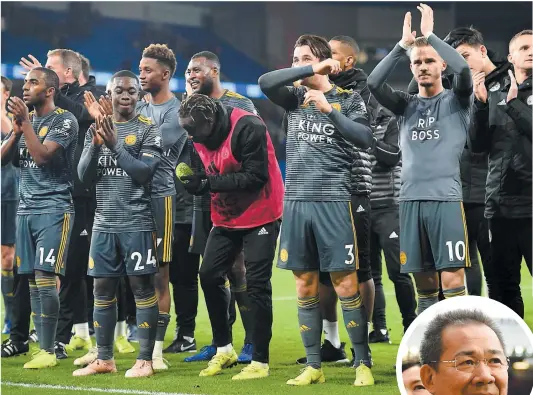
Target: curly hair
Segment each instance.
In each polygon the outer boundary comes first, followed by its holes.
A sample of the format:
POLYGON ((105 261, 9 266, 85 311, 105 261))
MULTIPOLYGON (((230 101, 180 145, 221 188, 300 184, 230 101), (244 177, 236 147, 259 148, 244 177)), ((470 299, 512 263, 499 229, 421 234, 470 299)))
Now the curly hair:
POLYGON ((189 95, 181 104, 179 111, 179 118, 186 118, 191 117, 196 120, 195 115, 202 114, 205 119, 209 120, 209 119, 213 120, 216 116, 217 111, 217 107, 215 99, 214 99, 202 94, 194 93, 196 94, 189 95))
POLYGON ((143 50, 142 57, 154 59, 160 64, 167 67, 170 71, 172 77, 176 71, 177 63, 175 55, 173 51, 165 44, 151 44, 143 50))

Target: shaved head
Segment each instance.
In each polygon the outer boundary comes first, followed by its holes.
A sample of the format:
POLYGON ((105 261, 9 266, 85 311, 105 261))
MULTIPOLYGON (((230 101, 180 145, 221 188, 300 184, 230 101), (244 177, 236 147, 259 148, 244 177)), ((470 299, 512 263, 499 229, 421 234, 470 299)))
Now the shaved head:
POLYGON ((340 62, 342 70, 345 71, 351 69, 355 66, 357 60, 357 56, 359 52, 359 48, 357 42, 352 38, 348 36, 335 36, 328 42, 332 50, 332 58, 340 62))

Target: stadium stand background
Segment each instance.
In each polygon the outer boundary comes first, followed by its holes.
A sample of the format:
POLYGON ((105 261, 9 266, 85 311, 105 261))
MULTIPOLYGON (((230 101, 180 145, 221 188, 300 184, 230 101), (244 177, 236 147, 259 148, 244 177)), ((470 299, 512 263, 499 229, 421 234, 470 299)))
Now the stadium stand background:
MULTIPOLYGON (((407 9, 413 11, 415 28, 419 29, 419 17, 414 3, 394 2, 369 3, 323 2, 138 2, 3 2, 1 11, 2 19, 2 46, 1 51, 2 75, 16 80, 14 94, 19 93, 22 82, 18 62, 21 56, 33 55, 45 63, 47 50, 55 48, 69 48, 82 53, 89 58, 98 84, 104 86, 113 72, 122 69, 138 70, 138 64, 143 48, 154 42, 169 44, 176 54, 178 67, 172 86, 175 93, 184 92, 184 72, 191 55, 202 50, 209 50, 218 54, 222 64, 222 78, 228 88, 252 98, 270 130, 282 166, 285 158, 284 139, 281 124, 282 111, 265 99, 257 85, 257 78, 268 70, 290 66, 294 43, 299 35, 306 33, 318 34, 329 38, 335 35, 350 35, 358 41, 362 51, 358 66, 369 73, 400 39, 403 16, 407 9)), ((493 2, 488 3, 440 2, 431 4, 435 11, 435 31, 441 38, 454 27, 472 25, 483 33, 488 47, 503 55, 507 55, 507 42, 517 31, 531 27, 532 2, 515 3, 493 2)), ((412 75, 405 60, 397 69, 391 82, 394 87, 405 89, 412 75)))

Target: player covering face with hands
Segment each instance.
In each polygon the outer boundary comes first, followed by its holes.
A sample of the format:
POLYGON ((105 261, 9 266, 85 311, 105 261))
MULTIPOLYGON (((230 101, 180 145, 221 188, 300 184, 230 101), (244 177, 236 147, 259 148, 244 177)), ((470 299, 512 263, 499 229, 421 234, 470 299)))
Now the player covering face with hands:
POLYGON ((271 284, 272 266, 282 210, 283 183, 272 143, 266 127, 259 117, 238 108, 226 107, 216 100, 201 94, 191 94, 182 104, 179 114, 179 122, 192 137, 195 148, 206 170, 205 174, 189 175, 192 171, 182 165, 177 167, 177 175, 191 193, 197 194, 211 193, 211 216, 213 227, 209 235, 199 274, 213 331, 213 342, 217 349, 217 353, 200 373, 201 377, 219 375, 223 370, 236 364, 238 357, 231 343, 228 309, 229 297, 225 284, 227 274, 231 268, 237 254, 244 249, 247 291, 251 306, 253 321, 257 323, 252 334, 253 351, 252 362, 237 375, 232 380, 242 380, 263 378, 269 376, 269 345, 272 335, 272 289, 271 284))
POLYGON ((358 266, 358 251, 352 219, 350 174, 354 155, 354 145, 364 149, 371 145, 372 137, 365 106, 359 94, 338 88, 329 81, 328 75, 340 73, 341 69, 339 62, 332 59, 331 49, 324 38, 311 35, 300 36, 294 47, 293 67, 271 72, 259 77, 259 85, 267 97, 287 111, 287 162, 286 189, 283 214, 284 224, 281 233, 278 266, 293 272, 296 281, 298 300, 298 317, 301 336, 306 350, 307 366, 299 376, 288 381, 288 385, 306 385, 325 382, 321 366, 320 344, 322 328, 318 290, 319 270, 330 273, 333 285, 340 299, 345 323, 355 354, 356 379, 354 385, 360 386, 373 385, 374 381, 370 368, 371 364, 368 346, 367 317, 362 304, 356 270, 358 266), (295 81, 300 81, 300 87, 291 86, 295 81))

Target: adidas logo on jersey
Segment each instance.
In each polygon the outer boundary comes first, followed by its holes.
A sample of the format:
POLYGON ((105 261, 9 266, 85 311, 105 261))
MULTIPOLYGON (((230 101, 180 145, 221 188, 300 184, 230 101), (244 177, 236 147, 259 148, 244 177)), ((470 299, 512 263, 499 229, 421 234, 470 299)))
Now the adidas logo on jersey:
POLYGON ((390 234, 389 238, 391 239, 395 238, 398 238, 398 236, 396 232, 394 231, 390 234))
POLYGON ((85 228, 80 234, 80 236, 88 236, 87 230, 85 228))
POLYGON ((144 322, 138 326, 140 328, 145 329, 149 329, 152 327, 146 322, 144 322))
POLYGON ((356 211, 357 212, 363 212, 366 210, 360 205, 359 205, 356 211))
POLYGON ((382 125, 377 125, 376 130, 379 130, 383 128, 382 125))
POLYGON ((502 99, 501 101, 496 104, 500 106, 502 105, 506 105, 506 103, 505 99, 502 99))
POLYGON ((262 227, 258 233, 258 235, 267 235, 269 234, 267 230, 263 227, 262 227))

